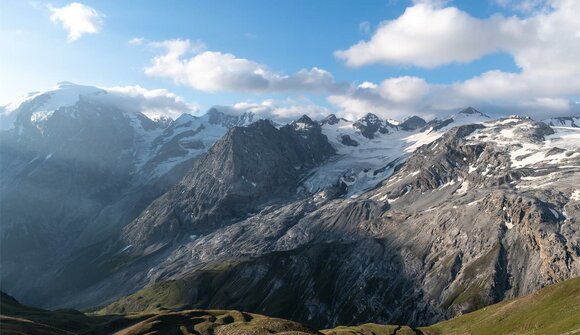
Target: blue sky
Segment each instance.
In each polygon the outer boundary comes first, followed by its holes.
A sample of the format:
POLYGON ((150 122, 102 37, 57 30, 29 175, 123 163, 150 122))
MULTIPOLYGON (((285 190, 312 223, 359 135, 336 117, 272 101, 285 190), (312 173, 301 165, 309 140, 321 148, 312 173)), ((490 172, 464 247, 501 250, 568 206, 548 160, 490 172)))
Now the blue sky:
POLYGON ((0 5, 0 42, 4 46, 0 56, 0 103, 5 104, 30 91, 45 90, 62 80, 103 87, 138 85, 147 89, 166 89, 203 110, 215 105, 234 105, 240 102, 262 106, 264 101, 274 101, 275 106, 295 111, 294 101, 307 110, 336 112, 348 116, 356 116, 370 111, 388 117, 403 117, 410 114, 435 115, 472 104, 485 109, 527 111, 534 113, 576 113, 580 84, 574 78, 580 74, 580 65, 576 66, 564 55, 578 52, 578 48, 563 47, 562 53, 532 58, 537 49, 560 46, 579 41, 580 29, 573 21, 558 16, 559 12, 579 9, 573 0, 394 1, 304 0, 280 1, 80 1, 79 5, 97 12, 98 28, 96 32, 81 33, 73 40, 67 37, 70 30, 63 25, 68 18, 74 24, 84 24, 64 16, 54 19, 56 11, 71 5, 70 1, 33 1, 1 0, 0 5), (163 64, 148 72, 156 58, 170 52, 159 44, 169 40, 189 40, 190 47, 174 61, 181 64, 195 61, 195 72, 183 76, 170 71, 176 64, 163 64), (287 84, 282 76, 292 77, 302 69, 322 69, 334 82, 321 88, 309 84, 311 73, 297 83, 287 84), (219 67, 225 62, 236 62, 240 59, 252 62, 227 78, 216 77, 210 66, 219 67), (510 97, 500 93, 488 94, 487 86, 519 81, 522 87, 510 97), (255 84, 242 76, 266 68, 267 87, 245 88, 245 83, 255 84), (543 82, 566 80, 571 88, 555 89, 529 86, 544 76, 550 76, 543 82), (541 38, 546 21, 559 29, 547 33, 562 37, 563 41, 545 46, 541 38), (556 63, 563 54, 562 69, 544 73, 542 60, 550 58, 556 63), (452 41, 482 40, 465 48, 480 49, 472 53, 452 41), (447 36, 424 36, 420 29, 438 31, 447 36), (138 46, 127 42, 134 38, 143 39, 138 46), (375 43, 370 41, 381 33, 386 37, 375 43), (368 44, 363 48, 353 48, 360 40, 368 44), (416 27, 413 20, 433 23, 416 27), (441 28, 455 23, 460 22, 450 30, 441 28), (336 52, 350 50, 347 56, 341 56, 336 52), (203 63, 195 57, 206 53, 203 63), (507 27, 499 32, 493 30, 495 26, 507 27), (432 53, 434 62, 424 58, 432 53), (404 49, 415 44, 419 46, 411 50, 404 49), (471 83, 473 77, 483 82, 471 83), (206 70, 211 73, 197 75, 206 70))

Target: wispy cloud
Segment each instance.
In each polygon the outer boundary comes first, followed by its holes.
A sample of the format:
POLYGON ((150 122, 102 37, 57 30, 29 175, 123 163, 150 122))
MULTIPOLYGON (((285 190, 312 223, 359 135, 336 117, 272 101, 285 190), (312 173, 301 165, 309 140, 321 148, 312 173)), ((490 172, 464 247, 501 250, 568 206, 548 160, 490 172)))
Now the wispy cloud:
POLYGON ((359 32, 366 35, 367 33, 368 35, 371 31, 371 26, 369 22, 368 21, 364 21, 359 23, 359 32))
POLYGON ((128 44, 136 46, 141 45, 145 42, 145 39, 142 37, 134 37, 128 41, 128 44))

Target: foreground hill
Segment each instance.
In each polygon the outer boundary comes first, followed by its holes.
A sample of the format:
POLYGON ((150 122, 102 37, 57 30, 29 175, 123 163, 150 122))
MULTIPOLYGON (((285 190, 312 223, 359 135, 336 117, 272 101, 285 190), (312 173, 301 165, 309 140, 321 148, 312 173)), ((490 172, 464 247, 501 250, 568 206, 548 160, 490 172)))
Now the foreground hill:
POLYGON ((130 334, 285 334, 365 335, 410 334, 438 335, 469 334, 475 335, 498 334, 573 334, 580 333, 580 278, 574 278, 559 284, 550 286, 530 295, 486 307, 475 312, 430 326, 416 329, 404 326, 369 324, 315 331, 295 322, 237 311, 203 310, 161 310, 123 315, 89 316, 74 310, 47 311, 22 305, 11 297, 2 293, 1 302, 0 331, 4 334, 130 334))

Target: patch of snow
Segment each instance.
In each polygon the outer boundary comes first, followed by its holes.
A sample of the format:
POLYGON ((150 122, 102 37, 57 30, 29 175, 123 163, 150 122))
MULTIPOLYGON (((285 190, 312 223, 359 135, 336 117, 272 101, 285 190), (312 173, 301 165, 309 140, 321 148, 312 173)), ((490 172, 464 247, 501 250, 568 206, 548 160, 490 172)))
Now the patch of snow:
POLYGON ((43 122, 47 120, 54 114, 54 110, 45 110, 43 111, 39 111, 32 113, 31 118, 30 116, 30 121, 35 124, 43 122))
POLYGON ((454 180, 452 180, 448 182, 444 184, 443 184, 440 186, 438 187, 442 189, 443 188, 454 185, 457 182, 454 180))
POLYGON ((126 251, 132 247, 132 245, 130 244, 126 246, 120 251, 121 253, 126 251))
POLYGON ((469 189, 469 181, 466 180, 462 182, 461 186, 456 192, 461 195, 467 193, 467 192, 469 189))
MULTIPOLYGON (((435 132, 432 127, 425 130, 405 131, 395 127, 389 128, 389 132, 373 139, 365 138, 354 126, 354 122, 342 120, 335 124, 322 124, 322 133, 327 136, 330 143, 337 151, 337 155, 329 160, 306 177, 303 185, 309 192, 314 193, 334 185, 340 180, 348 186, 347 195, 360 194, 374 187, 379 183, 392 175, 396 166, 402 163, 421 146, 432 143, 438 139, 448 130, 456 126, 482 122, 490 119, 479 114, 459 114, 456 118, 455 115, 452 123, 435 132), (347 135, 360 144, 357 146, 349 146, 342 143, 342 135, 347 135)), ((412 172, 412 177, 420 172, 412 172)))
POLYGON ((478 199, 480 200, 476 200, 471 202, 466 205, 468 206, 472 206, 479 202, 480 202, 484 199, 478 199))

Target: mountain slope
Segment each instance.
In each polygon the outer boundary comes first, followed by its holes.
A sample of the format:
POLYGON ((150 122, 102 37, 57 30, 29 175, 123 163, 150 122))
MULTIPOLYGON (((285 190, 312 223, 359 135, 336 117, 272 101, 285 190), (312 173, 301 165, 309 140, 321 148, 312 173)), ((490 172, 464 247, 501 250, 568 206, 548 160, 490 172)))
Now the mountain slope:
POLYGON ((27 301, 54 307, 87 307, 101 305, 144 288, 148 296, 124 305, 125 310, 183 305, 205 308, 235 308, 293 319, 316 328, 373 321, 420 326, 447 319, 502 300, 520 296, 580 274, 579 200, 580 131, 568 120, 547 124, 515 116, 494 121, 471 107, 447 118, 428 122, 414 117, 403 122, 387 121, 370 114, 354 122, 330 116, 319 123, 304 117, 283 127, 264 120, 253 123, 253 115, 229 116, 212 109, 202 118, 185 115, 173 122, 155 122, 139 112, 108 103, 100 89, 76 88, 76 97, 54 105, 51 99, 75 87, 68 85, 60 91, 34 95, 9 114, 17 117, 15 127, 0 134, 0 165, 7 178, 2 180, 1 210, 9 215, 1 230, 3 288, 27 301), (29 244, 43 245, 42 253, 30 252, 29 244))
POLYGON ((50 312, 21 305, 17 301, 3 293, 1 299, 0 331, 4 334, 89 334, 186 334, 194 330, 199 334, 290 334, 360 335, 407 334, 439 335, 470 334, 477 335, 500 334, 516 334, 520 335, 537 334, 549 334, 560 335, 577 333, 580 329, 580 308, 578 304, 580 297, 580 278, 574 278, 559 284, 550 286, 530 295, 493 305, 477 311, 446 321, 417 329, 406 326, 367 324, 356 326, 342 326, 317 332, 294 322, 247 313, 234 311, 170 310, 159 310, 148 313, 117 315, 88 316, 74 310, 50 312))
POLYGON ((121 227, 135 218, 145 207, 179 181, 191 167, 192 162, 232 127, 252 122, 252 115, 231 116, 212 110, 202 117, 184 115, 174 122, 156 122, 105 90, 94 87, 62 83, 53 90, 33 94, 25 99, 4 108, 2 112, 2 125, 5 130, 0 131, 0 209, 3 218, 0 232, 2 259, 2 280, 4 288, 23 297, 24 301, 42 303, 49 298, 33 301, 27 298, 37 299, 40 295, 35 291, 53 281, 80 251, 117 236, 121 227))
POLYGON ((428 124, 422 119, 417 117, 412 117, 397 125, 381 120, 375 115, 370 113, 361 119, 355 122, 337 118, 332 115, 321 121, 322 130, 337 151, 337 156, 318 168, 313 170, 304 183, 305 188, 313 193, 323 190, 336 184, 338 180, 346 190, 347 196, 358 196, 372 188, 393 174, 397 166, 401 164, 421 145, 434 141, 450 129, 457 126, 489 120, 487 116, 468 108, 441 121, 437 120, 428 124))
POLYGON ((319 164, 335 152, 321 133, 319 125, 305 116, 292 124, 278 129, 267 121, 259 121, 247 127, 238 127, 231 130, 209 150, 207 154, 193 168, 177 186, 149 206, 142 215, 124 228, 124 240, 135 248, 159 243, 163 245, 174 239, 192 235, 200 235, 226 224, 231 220, 244 216, 264 202, 273 202, 277 197, 290 196, 294 193, 298 179, 305 169, 319 164))
MULTIPOLYGON (((495 304, 465 315, 427 327, 422 327, 415 330, 406 329, 406 333, 411 334, 438 335, 453 335, 470 334, 474 335, 513 334, 521 335, 542 334, 550 334, 559 335, 580 333, 580 306, 578 302, 580 298, 580 278, 574 278, 559 284, 552 285, 537 292, 523 297, 495 304)), ((375 324, 355 327, 338 327, 334 329, 325 330, 321 331, 328 335, 353 335, 358 334, 362 335, 371 334, 380 335, 393 333, 393 326, 384 326, 375 324)), ((396 334, 406 334, 403 329, 396 334)))
POLYGON ((575 187, 578 179, 577 165, 580 158, 574 138, 579 134, 568 129, 553 129, 529 119, 511 118, 477 125, 467 125, 451 129, 431 143, 421 146, 381 185, 355 198, 327 197, 324 193, 270 207, 237 222, 186 242, 151 267, 148 273, 150 286, 146 292, 163 292, 163 281, 174 280, 182 286, 172 302, 200 307, 224 308, 230 306, 281 317, 291 317, 313 327, 358 323, 370 320, 419 326, 462 314, 505 299, 532 292, 546 285, 579 275, 578 256, 578 200, 575 187), (230 268, 215 270, 215 264, 232 264, 230 268), (543 178, 551 178, 548 183, 529 183, 543 178), (553 144, 564 150, 552 155, 553 144), (287 292, 304 292, 298 296, 287 292))

